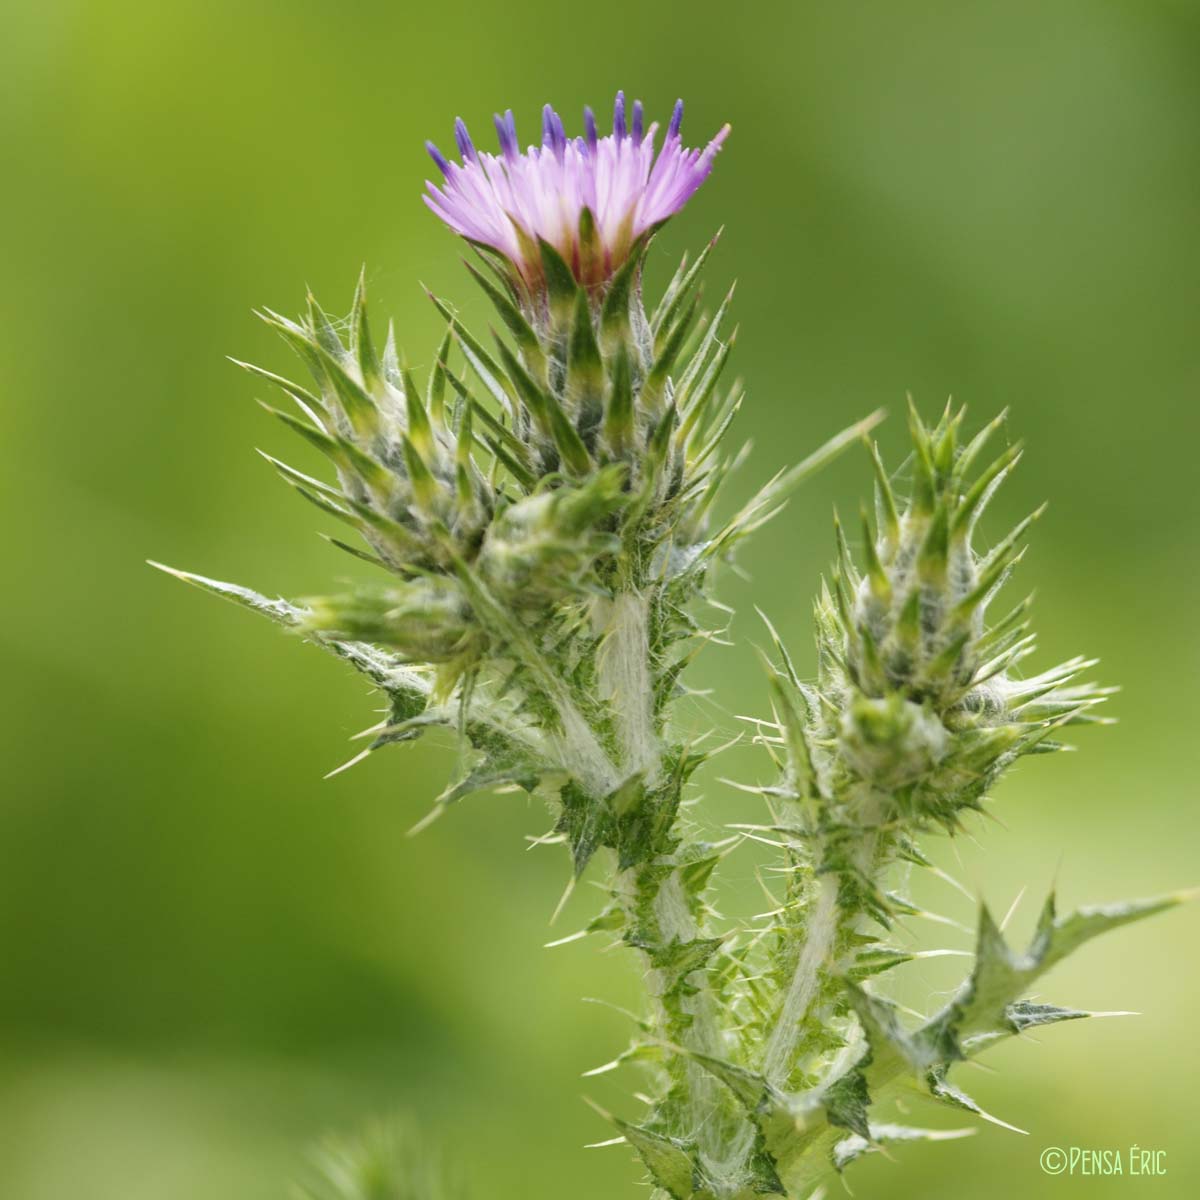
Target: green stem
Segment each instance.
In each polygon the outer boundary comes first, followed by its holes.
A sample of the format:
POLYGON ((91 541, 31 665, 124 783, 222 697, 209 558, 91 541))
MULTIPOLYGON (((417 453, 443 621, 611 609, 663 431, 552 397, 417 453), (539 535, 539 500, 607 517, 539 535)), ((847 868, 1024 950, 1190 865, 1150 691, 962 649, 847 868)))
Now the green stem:
MULTIPOLYGON (((762 1072, 771 1085, 782 1086, 805 1064, 796 1062, 796 1054, 807 1028, 824 1017, 820 1010, 828 993, 846 968, 847 940, 873 920, 863 909, 847 909, 841 901, 842 884, 838 870, 829 869, 821 877, 792 975, 765 1048, 762 1072)), ((890 798, 873 790, 860 797, 856 806, 861 829, 847 864, 852 873, 873 885, 887 867, 886 841, 879 829, 890 798)), ((824 849, 818 848, 818 860, 825 855, 824 849)))
POLYGON ((820 978, 826 971, 842 916, 837 903, 838 881, 834 875, 825 875, 820 881, 817 899, 807 926, 795 968, 778 1015, 767 1042, 762 1073, 771 1084, 783 1085, 791 1074, 793 1053, 800 1038, 803 1023, 819 990, 820 978))

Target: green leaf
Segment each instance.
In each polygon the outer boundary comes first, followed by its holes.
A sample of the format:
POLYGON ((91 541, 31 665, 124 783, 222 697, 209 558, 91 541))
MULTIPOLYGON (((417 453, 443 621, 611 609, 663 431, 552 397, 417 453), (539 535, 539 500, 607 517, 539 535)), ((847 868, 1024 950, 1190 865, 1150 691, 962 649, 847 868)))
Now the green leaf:
POLYGON ((623 344, 616 349, 605 413, 603 427, 605 441, 611 453, 617 457, 623 457, 631 450, 635 433, 634 412, 630 361, 627 347, 623 344))
POLYGON ((340 359, 318 344, 315 349, 326 379, 331 386, 339 404, 355 432, 361 437, 369 437, 375 434, 378 428, 379 416, 373 399, 355 379, 348 373, 340 359))
POLYGON ((360 274, 354 300, 351 318, 351 351, 359 366, 365 388, 375 399, 383 396, 383 382, 382 369, 371 336, 367 314, 365 265, 360 274))
POLYGON ((340 360, 346 352, 339 335, 333 323, 318 303, 313 293, 310 290, 307 294, 308 321, 309 329, 318 348, 340 360))
POLYGON ((968 533, 983 510, 988 500, 1004 477, 1015 467, 1023 452, 1022 444, 1018 442, 1011 446, 1002 454, 979 476, 959 505, 954 516, 954 533, 961 536, 968 533))
POLYGON ((932 1096, 953 1107, 969 1111, 994 1124, 1018 1133, 1027 1135, 1028 1131, 1004 1121, 987 1112, 972 1098, 960 1088, 948 1082, 945 1077, 945 1067, 939 1067, 929 1072, 926 1081, 932 1096))
POLYGON ((406 469, 412 486, 414 499, 418 507, 430 516, 436 515, 438 507, 439 486, 419 451, 410 438, 406 434, 402 439, 402 448, 406 469))
POLYGON ((743 1066, 712 1056, 692 1051, 688 1056, 702 1066, 727 1087, 750 1114, 773 1102, 778 1102, 775 1091, 762 1075, 743 1066))
POLYGON ((937 1130, 911 1127, 894 1124, 871 1122, 868 1136, 852 1135, 837 1143, 832 1156, 835 1168, 841 1173, 851 1162, 882 1145, 918 1141, 936 1142, 960 1139, 974 1134, 975 1130, 970 1128, 963 1129, 937 1130))
POLYGON ((484 386, 505 412, 512 414, 515 409, 513 399, 502 383, 503 373, 490 355, 442 301, 431 292, 426 292, 439 313, 449 322, 465 358, 484 386))
POLYGON ((644 235, 632 249, 628 258, 611 280, 602 305, 600 325, 604 354, 607 359, 629 345, 631 332, 630 309, 635 285, 641 271, 648 239, 644 235))
POLYGON ((1046 901, 1033 939, 1024 954, 1015 954, 1008 946, 986 907, 980 912, 974 969, 950 1003, 913 1035, 908 1053, 911 1060, 920 1067, 963 1057, 963 1039, 982 1033, 1011 1032, 1020 1019, 1014 1020, 1009 1010, 1047 971, 1080 946, 1103 933, 1166 910, 1190 898, 1191 893, 1175 893, 1155 898, 1105 906, 1084 908, 1064 918, 1056 918, 1053 894, 1046 901))
POLYGON ((540 388, 503 342, 499 342, 498 347, 506 373, 539 426, 552 440, 565 466, 577 475, 582 476, 589 471, 592 461, 584 444, 553 395, 540 388))
POLYGON ((558 328, 565 328, 569 320, 577 287, 576 279, 570 267, 555 248, 547 241, 539 237, 536 241, 546 283, 549 305, 553 323, 558 328))
POLYGON ((516 342, 528 369, 533 376, 544 384, 546 367, 545 358, 535 331, 515 303, 469 262, 465 262, 467 269, 488 297, 516 342))
POLYGON ((448 358, 453 335, 453 327, 449 325, 437 352, 431 369, 426 398, 426 404, 432 420, 442 427, 446 427, 445 405, 444 400, 448 358))
POLYGON ((689 268, 686 254, 666 290, 650 321, 651 329, 656 337, 671 325, 688 292, 723 233, 723 226, 704 248, 689 268))
POLYGON ((656 345, 656 357, 644 383, 639 398, 641 403, 648 411, 655 412, 663 394, 672 369, 691 331, 693 323, 699 311, 699 295, 693 301, 686 313, 673 328, 660 347, 656 345))
POLYGON ((406 367, 402 372, 406 419, 406 432, 408 438, 424 460, 428 463, 432 462, 436 449, 436 445, 430 418, 410 372, 406 367))
POLYGON ((585 289, 581 287, 576 291, 567 361, 566 398, 585 421, 588 413, 594 413, 598 417, 603 394, 604 375, 600 352, 593 325, 590 303, 585 289))
POLYGON ((231 357, 229 361, 254 375, 270 382, 291 396, 314 421, 318 419, 316 414, 324 410, 324 402, 305 388, 281 376, 249 363, 231 357))
POLYGON ((581 209, 578 226, 580 265, 580 278, 586 285, 594 285, 604 278, 604 249, 598 234, 594 215, 589 207, 585 206, 581 209))
POLYGON ((164 565, 152 560, 147 560, 149 565, 184 582, 258 613, 284 626, 293 627, 299 625, 304 615, 304 610, 280 598, 271 599, 252 590, 235 584, 219 581, 164 565))
POLYGON ((1031 1028, 1091 1017, 1092 1013, 1086 1011, 1027 1001, 1021 1001, 1008 1005, 1005 1011, 1005 1020, 1015 1034, 1020 1034, 1031 1028))
POLYGON ((691 1200, 695 1190, 694 1183, 696 1172, 693 1162, 694 1149, 686 1143, 660 1135, 642 1127, 614 1118, 614 1124, 638 1153, 656 1185, 667 1193, 674 1200, 691 1200))
POLYGON ((307 440, 344 471, 359 478, 377 494, 386 496, 391 492, 392 477, 383 466, 353 443, 339 436, 331 436, 290 414, 262 403, 264 409, 307 440))

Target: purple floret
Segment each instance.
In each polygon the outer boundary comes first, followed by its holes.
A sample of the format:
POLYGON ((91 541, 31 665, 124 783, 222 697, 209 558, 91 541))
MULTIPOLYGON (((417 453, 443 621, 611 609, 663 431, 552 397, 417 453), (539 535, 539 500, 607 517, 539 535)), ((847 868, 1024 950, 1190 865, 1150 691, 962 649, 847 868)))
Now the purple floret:
POLYGON ((676 103, 662 147, 655 155, 656 123, 644 128, 643 104, 635 101, 628 128, 624 93, 618 93, 614 107, 613 134, 599 137, 591 109, 584 109, 584 136, 568 138, 560 117, 548 104, 543 111, 542 144, 520 152, 512 111, 495 119, 501 155, 477 151, 461 119, 454 128, 462 163, 448 162, 430 142, 427 147, 444 178, 440 185, 429 182, 425 202, 448 226, 467 239, 493 248, 508 258, 524 283, 535 290, 542 282, 542 265, 536 247, 540 238, 556 248, 583 284, 604 284, 627 258, 636 240, 680 210, 710 174, 715 157, 730 129, 726 124, 705 148, 684 149, 680 137, 682 102, 676 103), (580 217, 589 209, 596 241, 589 247, 581 246, 580 217))

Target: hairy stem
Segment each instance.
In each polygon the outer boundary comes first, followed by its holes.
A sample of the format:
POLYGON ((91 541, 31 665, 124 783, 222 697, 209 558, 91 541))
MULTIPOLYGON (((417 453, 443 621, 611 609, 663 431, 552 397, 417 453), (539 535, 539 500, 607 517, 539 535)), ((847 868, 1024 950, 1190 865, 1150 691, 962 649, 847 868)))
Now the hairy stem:
MULTIPOLYGON (((763 1074, 770 1083, 782 1086, 796 1070, 796 1051, 806 1027, 821 1017, 815 1010, 825 982, 839 975, 846 965, 839 960, 840 946, 846 934, 861 931, 872 919, 860 909, 847 912, 838 900, 842 883, 840 873, 831 870, 823 874, 792 975, 764 1051, 763 1074)), ((886 868, 885 842, 878 829, 890 797, 871 788, 859 797, 858 814, 862 826, 860 835, 849 856, 848 869, 868 886, 873 886, 886 868)))
MULTIPOLYGON (((686 1049, 718 1057, 722 1052, 722 1040, 714 999, 705 972, 696 972, 689 979, 689 985, 696 989, 694 994, 684 1000, 682 1006, 690 1021, 685 1034, 686 1049)), ((720 1143, 712 1116, 719 1107, 718 1092, 721 1086, 712 1075, 693 1061, 687 1064, 688 1098, 692 1127, 702 1132, 701 1145, 706 1155, 720 1154, 720 1143)), ((702 935, 687 905, 685 894, 677 872, 672 872, 659 889, 655 902, 655 912, 664 941, 689 942, 702 935)))
POLYGON ((602 696, 612 707, 624 769, 627 774, 640 773, 648 787, 657 783, 661 768, 661 747, 656 731, 653 682, 648 628, 649 596, 645 591, 624 590, 601 606, 600 623, 604 631, 598 662, 602 696))
POLYGON ((827 875, 821 879, 817 901, 808 924, 795 969, 765 1050, 763 1075, 772 1084, 782 1084, 791 1072, 793 1054, 801 1033, 803 1022, 818 991, 821 973, 827 969, 827 961, 832 951, 839 921, 839 912, 837 902, 838 882, 835 876, 827 875))

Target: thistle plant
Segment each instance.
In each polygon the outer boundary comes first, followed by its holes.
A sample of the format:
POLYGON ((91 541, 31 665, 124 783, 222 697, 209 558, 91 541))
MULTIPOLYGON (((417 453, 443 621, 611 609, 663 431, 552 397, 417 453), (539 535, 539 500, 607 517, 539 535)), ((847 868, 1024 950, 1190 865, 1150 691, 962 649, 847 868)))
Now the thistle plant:
POLYGON ((918 910, 898 884, 913 866, 930 867, 922 839, 959 830, 1017 758, 1057 750, 1065 727, 1095 722, 1106 692, 1084 681, 1087 659, 1026 675, 1034 646, 1027 601, 998 617, 997 604, 1037 512, 988 549, 978 545, 978 519, 1021 455, 1014 445, 989 458, 1002 418, 966 437, 964 412, 947 409, 931 429, 911 410, 912 453, 904 467, 907 499, 872 443, 874 513, 863 512, 859 562, 838 526, 835 565, 815 604, 818 677, 804 680, 771 627, 765 669, 771 705, 751 729, 770 773, 760 818, 712 841, 690 781, 719 746, 685 733, 674 712, 689 665, 727 619, 711 592, 714 572, 814 469, 867 436, 880 414, 861 420, 764 485, 728 517, 718 499, 742 455, 730 445, 743 390, 723 377, 736 334, 725 332, 732 292, 703 317, 698 279, 714 243, 683 264, 652 304, 643 293, 643 270, 654 235, 707 179, 728 127, 701 149, 684 148, 678 104, 663 136, 618 94, 611 133, 601 136, 588 110, 582 137, 568 138, 558 114, 546 107, 541 145, 521 151, 512 114, 496 119, 501 154, 479 151, 459 120, 456 163, 429 147, 441 176, 425 203, 473 249, 468 267, 504 329, 487 341, 468 330, 447 300, 430 296, 447 328, 425 380, 405 367, 390 328, 380 350, 361 278, 348 321, 332 321, 311 297, 300 318, 261 313, 309 369, 309 385, 242 363, 285 395, 297 411, 269 410, 330 460, 332 477, 322 481, 270 456, 283 480, 360 540, 332 544, 379 570, 377 583, 289 601, 179 571, 177 576, 262 613, 365 673, 385 699, 385 718, 367 731, 363 755, 442 726, 460 741, 462 769, 433 803, 432 817, 472 792, 513 784, 545 798, 576 878, 592 866, 609 896, 586 930, 625 944, 640 962, 648 997, 632 1044, 613 1062, 643 1072, 640 1116, 612 1116, 617 1139, 636 1150, 658 1200, 743 1200, 762 1195, 809 1197, 857 1157, 887 1142, 950 1135, 891 1123, 888 1105, 905 1089, 983 1115, 949 1073, 1000 1040, 1089 1013, 1028 999, 1035 981, 1084 940, 1175 903, 1177 896, 1059 916, 1048 899, 1029 947, 1014 950, 982 908, 973 969, 945 1007, 918 1020, 890 999, 879 975, 915 957, 896 938, 897 922, 918 910), (718 919, 713 890, 721 859, 752 838, 776 854, 772 913, 751 930, 718 919))

